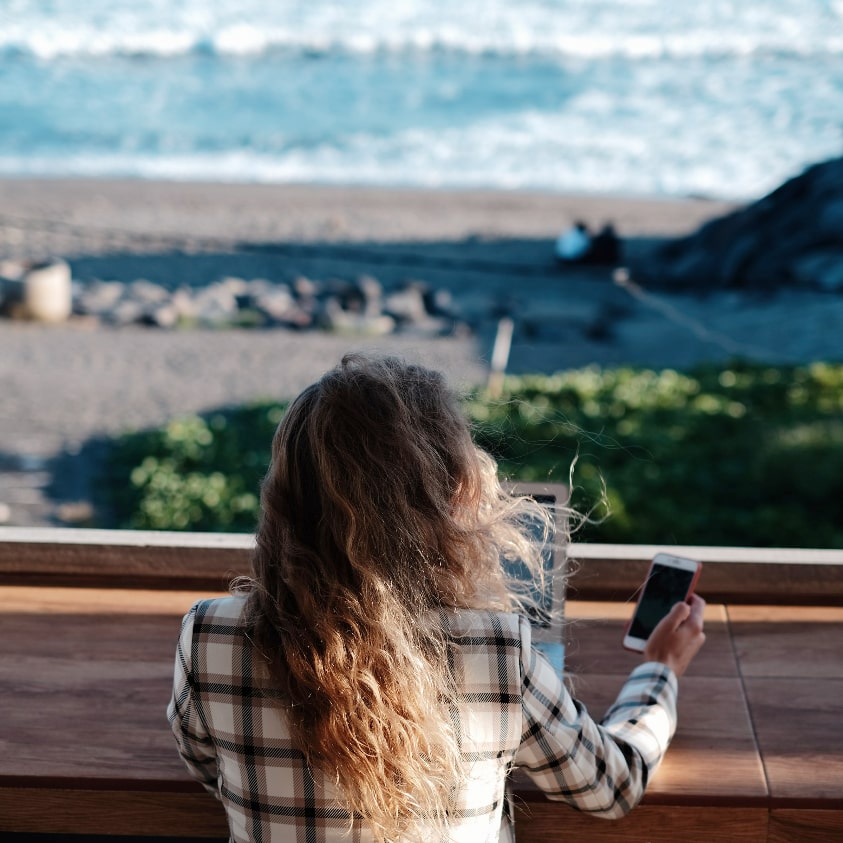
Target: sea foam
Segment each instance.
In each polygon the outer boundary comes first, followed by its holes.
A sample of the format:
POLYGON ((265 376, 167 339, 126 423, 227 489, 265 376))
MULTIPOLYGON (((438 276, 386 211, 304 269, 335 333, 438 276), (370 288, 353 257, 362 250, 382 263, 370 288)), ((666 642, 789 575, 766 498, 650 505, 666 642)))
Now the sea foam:
POLYGON ((307 3, 268 4, 260 0, 187 0, 178 4, 156 0, 140 4, 117 0, 88 0, 84 5, 66 0, 36 0, 25 3, 12 1, 0 15, 0 51, 48 60, 64 57, 131 56, 169 56, 208 52, 220 55, 257 55, 279 49, 308 55, 448 52, 505 57, 544 56, 562 58, 623 58, 627 59, 774 55, 787 56, 840 55, 843 51, 843 2, 830 4, 817 0, 749 0, 743 3, 672 4, 667 11, 665 3, 597 0, 588 3, 523 0, 493 4, 471 0, 408 0, 397 5, 390 0, 362 0, 354 5, 330 0, 311 0, 307 3))
POLYGON ((713 0, 700 4, 667 4, 653 0, 514 0, 489 4, 483 0, 365 0, 352 4, 329 0, 276 4, 258 0, 148 0, 141 4, 127 0, 7 0, 0 13, 0 174, 363 183, 754 198, 813 162, 843 153, 839 117, 843 103, 843 0, 713 0))

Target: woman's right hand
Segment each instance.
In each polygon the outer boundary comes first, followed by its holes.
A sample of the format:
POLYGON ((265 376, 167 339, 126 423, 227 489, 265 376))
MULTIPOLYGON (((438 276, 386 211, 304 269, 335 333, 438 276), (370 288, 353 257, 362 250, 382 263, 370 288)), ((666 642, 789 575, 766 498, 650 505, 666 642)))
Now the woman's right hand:
POLYGON ((661 662, 668 665, 678 677, 682 676, 705 641, 703 614, 706 602, 694 593, 687 602, 675 604, 670 612, 656 627, 648 639, 644 652, 645 660, 661 662))

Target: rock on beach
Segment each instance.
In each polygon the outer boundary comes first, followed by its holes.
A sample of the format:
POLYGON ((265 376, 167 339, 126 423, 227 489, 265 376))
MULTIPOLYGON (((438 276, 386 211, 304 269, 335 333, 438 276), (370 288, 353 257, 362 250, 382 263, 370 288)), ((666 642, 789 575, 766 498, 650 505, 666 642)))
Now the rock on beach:
POLYGON ((763 290, 788 285, 829 292, 843 292, 843 157, 813 166, 758 201, 724 216, 713 219, 691 235, 660 244, 658 248, 642 254, 634 267, 634 276, 644 282, 672 288, 693 288, 702 290, 735 289, 763 290))

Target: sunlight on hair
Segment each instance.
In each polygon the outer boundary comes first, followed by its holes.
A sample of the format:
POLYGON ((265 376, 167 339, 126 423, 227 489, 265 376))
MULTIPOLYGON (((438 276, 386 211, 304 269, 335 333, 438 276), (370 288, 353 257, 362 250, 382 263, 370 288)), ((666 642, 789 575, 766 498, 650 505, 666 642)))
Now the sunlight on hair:
POLYGON ((415 828, 446 830, 450 801, 465 776, 449 712, 456 703, 456 685, 446 627, 436 616, 468 608, 528 612, 545 588, 541 537, 551 537, 551 515, 531 497, 510 496, 499 483, 495 460, 474 445, 463 408, 440 374, 393 358, 372 359, 351 354, 293 402, 274 435, 272 463, 262 488, 263 514, 257 536, 253 578, 236 584, 248 594, 247 633, 265 660, 270 684, 280 689, 294 739, 311 766, 337 782, 348 811, 366 817, 377 841, 413 838, 415 828), (509 576, 502 562, 516 559, 530 571, 532 583, 509 576))

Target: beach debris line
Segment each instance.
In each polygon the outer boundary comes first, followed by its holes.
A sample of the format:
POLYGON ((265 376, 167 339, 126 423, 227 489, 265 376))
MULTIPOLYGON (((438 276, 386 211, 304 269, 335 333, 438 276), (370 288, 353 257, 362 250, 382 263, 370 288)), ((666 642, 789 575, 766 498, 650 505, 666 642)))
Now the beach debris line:
POLYGON ((58 322, 73 316, 109 326, 143 325, 165 329, 254 327, 299 330, 311 329, 362 336, 381 336, 397 332, 425 337, 468 333, 470 327, 461 319, 449 290, 434 289, 422 281, 408 280, 388 290, 371 275, 359 275, 355 280, 331 279, 316 281, 301 275, 288 283, 259 278, 226 277, 205 286, 169 288, 142 278, 130 282, 97 280, 71 282, 70 267, 63 260, 35 266, 7 261, 0 263, 0 312, 10 318, 58 322), (31 287, 36 288, 37 296, 26 292, 31 287))

